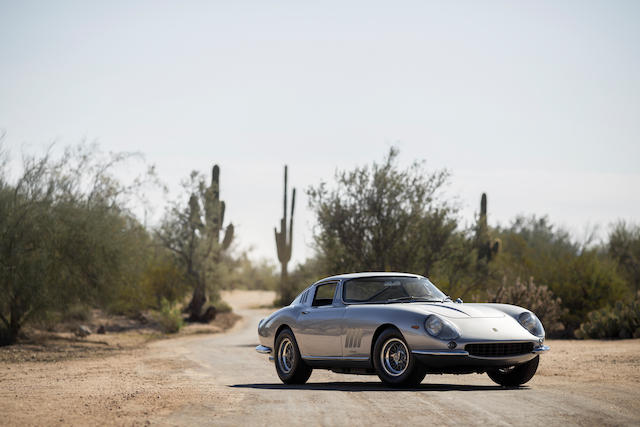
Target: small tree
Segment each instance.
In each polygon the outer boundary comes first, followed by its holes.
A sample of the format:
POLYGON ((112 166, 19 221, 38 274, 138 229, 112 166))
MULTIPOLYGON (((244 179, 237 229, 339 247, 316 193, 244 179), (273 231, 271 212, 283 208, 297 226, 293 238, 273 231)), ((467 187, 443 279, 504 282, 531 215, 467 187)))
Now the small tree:
POLYGON ((22 170, 15 182, 6 179, 4 163, 0 175, 0 343, 9 344, 15 342, 20 331, 26 322, 52 311, 63 311, 72 303, 106 303, 116 287, 135 283, 140 275, 138 243, 145 233, 133 216, 126 208, 127 200, 144 182, 139 180, 128 186, 122 185, 111 173, 113 168, 131 156, 126 154, 101 156, 96 147, 79 146, 68 150, 56 161, 48 151, 43 157, 25 156, 22 170))
POLYGON ((347 171, 337 172, 335 189, 329 190, 326 182, 308 189, 309 203, 317 218, 317 227, 314 237, 319 255, 325 266, 325 270, 334 273, 353 271, 409 271, 417 273, 428 274, 434 265, 446 255, 446 248, 457 224, 453 214, 455 210, 448 204, 437 198, 448 177, 448 173, 444 170, 429 173, 425 171, 421 162, 415 162, 406 170, 400 169, 396 162, 399 151, 392 147, 383 162, 347 171))

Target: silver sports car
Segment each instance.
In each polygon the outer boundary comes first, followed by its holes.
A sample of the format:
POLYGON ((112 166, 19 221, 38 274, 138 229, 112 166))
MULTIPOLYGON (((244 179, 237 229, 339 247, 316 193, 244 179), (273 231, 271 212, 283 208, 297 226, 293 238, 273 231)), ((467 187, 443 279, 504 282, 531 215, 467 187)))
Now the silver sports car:
POLYGON ((427 373, 486 373, 495 382, 504 386, 518 386, 530 380, 537 370, 540 354, 550 350, 544 344, 545 332, 543 326, 534 313, 518 306, 499 304, 467 304, 458 299, 454 302, 423 276, 401 273, 356 273, 329 277, 316 282, 298 295, 292 303, 259 322, 258 331, 260 344, 255 351, 269 355, 281 380, 288 384, 301 384, 306 382, 314 368, 349 374, 377 374, 382 381, 393 386, 410 386, 419 384, 427 373))

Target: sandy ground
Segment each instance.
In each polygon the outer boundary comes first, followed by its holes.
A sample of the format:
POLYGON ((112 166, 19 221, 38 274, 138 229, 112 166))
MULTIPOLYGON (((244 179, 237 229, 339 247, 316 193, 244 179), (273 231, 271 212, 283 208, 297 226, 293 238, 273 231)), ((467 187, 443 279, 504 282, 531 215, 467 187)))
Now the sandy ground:
POLYGON ((274 296, 266 292, 234 292, 225 294, 225 298, 244 318, 226 333, 193 335, 152 342, 109 355, 57 361, 0 361, 0 425, 101 425, 105 424, 128 425, 270 425, 350 425, 435 423, 439 425, 466 424, 528 425, 535 422, 551 425, 640 425, 640 340, 608 341, 547 341, 553 350, 543 357, 536 377, 524 388, 508 390, 497 386, 485 375, 430 375, 417 390, 394 390, 383 387, 376 376, 350 376, 315 370, 307 385, 291 387, 280 384, 271 362, 255 352, 257 323, 269 310, 250 308, 268 304, 274 296))

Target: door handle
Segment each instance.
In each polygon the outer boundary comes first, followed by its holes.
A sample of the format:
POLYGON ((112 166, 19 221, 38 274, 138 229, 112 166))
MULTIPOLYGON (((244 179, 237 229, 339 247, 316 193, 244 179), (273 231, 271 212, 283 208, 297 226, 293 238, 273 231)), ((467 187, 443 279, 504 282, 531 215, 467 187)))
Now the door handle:
POLYGON ((310 312, 308 311, 301 311, 301 314, 307 314, 310 312))

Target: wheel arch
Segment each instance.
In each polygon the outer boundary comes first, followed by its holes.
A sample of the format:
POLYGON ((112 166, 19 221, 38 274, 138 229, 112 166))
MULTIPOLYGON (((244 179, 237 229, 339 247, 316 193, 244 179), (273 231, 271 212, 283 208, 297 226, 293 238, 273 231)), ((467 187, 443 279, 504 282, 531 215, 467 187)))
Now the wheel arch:
POLYGON ((386 323, 377 327, 372 337, 370 352, 369 352, 371 363, 373 363, 375 345, 377 340, 381 333, 387 329, 394 329, 404 338, 404 336, 398 327, 390 323, 386 323))
MULTIPOLYGON (((287 329, 291 331, 292 335, 293 333, 293 332, 290 326, 285 323, 284 323, 278 327, 274 335, 274 344, 273 349, 274 347, 274 352, 276 351, 275 348, 276 341, 279 335, 282 331, 287 329)), ((295 334, 294 337, 295 339, 295 334)))

